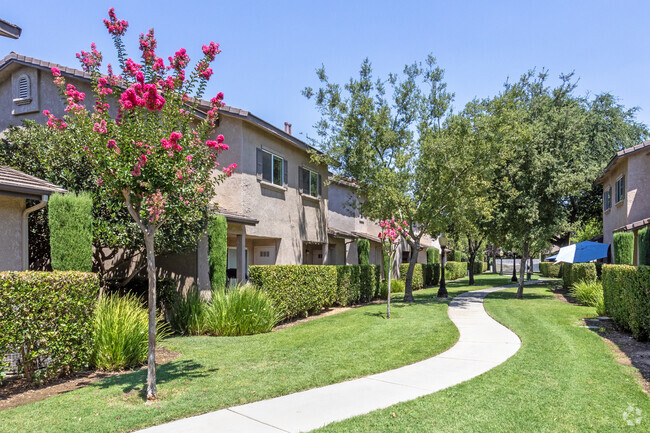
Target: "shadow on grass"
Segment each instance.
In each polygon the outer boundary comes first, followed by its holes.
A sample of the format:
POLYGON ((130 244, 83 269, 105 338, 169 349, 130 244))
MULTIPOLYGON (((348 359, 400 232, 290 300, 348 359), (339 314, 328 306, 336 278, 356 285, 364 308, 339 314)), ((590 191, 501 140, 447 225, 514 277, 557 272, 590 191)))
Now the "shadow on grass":
MULTIPOLYGON (((210 376, 219 370, 218 368, 205 368, 202 364, 189 360, 183 360, 179 361, 174 361, 156 367, 156 381, 157 385, 161 385, 182 378, 186 380, 210 376)), ((141 398, 146 402, 146 386, 147 370, 145 368, 132 372, 112 377, 97 383, 89 385, 96 388, 105 389, 115 386, 121 386, 124 393, 128 393, 132 391, 138 391, 141 398)))

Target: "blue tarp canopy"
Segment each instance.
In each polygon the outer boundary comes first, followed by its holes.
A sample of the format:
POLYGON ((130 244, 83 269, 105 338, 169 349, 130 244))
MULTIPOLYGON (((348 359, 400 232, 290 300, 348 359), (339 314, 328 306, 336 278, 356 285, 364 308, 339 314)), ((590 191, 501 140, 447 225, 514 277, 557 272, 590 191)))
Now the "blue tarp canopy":
POLYGON ((557 254, 550 256, 545 258, 546 261, 555 261, 557 257, 557 254))
POLYGON ((607 257, 609 244, 600 243, 588 241, 584 241, 576 244, 570 245, 566 247, 562 247, 558 253, 555 259, 556 262, 572 263, 584 263, 607 257))

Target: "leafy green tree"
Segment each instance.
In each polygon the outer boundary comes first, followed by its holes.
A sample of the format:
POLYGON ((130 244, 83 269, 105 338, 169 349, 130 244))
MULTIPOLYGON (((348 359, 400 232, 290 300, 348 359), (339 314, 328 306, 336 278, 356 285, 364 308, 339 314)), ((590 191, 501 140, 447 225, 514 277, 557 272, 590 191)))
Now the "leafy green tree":
POLYGON ((92 268, 92 230, 93 226, 92 211, 93 205, 92 200, 88 194, 82 193, 78 195, 72 194, 54 194, 49 201, 49 222, 52 265, 53 270, 90 272, 92 268))
POLYGON ((227 221, 225 216, 221 215, 216 215, 210 218, 208 225, 209 253, 210 280, 212 289, 224 289, 226 285, 227 255, 227 221))
POLYGON ((106 75, 100 73, 102 56, 93 43, 90 51, 78 54, 83 70, 91 76, 95 103, 92 113, 83 103, 85 95, 67 82, 59 69, 53 68, 54 81, 66 103, 66 117, 58 120, 49 110, 44 111, 50 131, 72 142, 76 136, 83 147, 70 150, 86 153, 97 174, 96 183, 127 210, 144 239, 149 287, 148 292, 148 350, 147 399, 156 399, 155 345, 156 341, 156 280, 155 235, 172 215, 193 220, 199 219, 206 211, 217 184, 234 170, 234 165, 226 168, 222 174, 215 174, 216 159, 220 151, 227 149, 222 135, 211 141, 218 109, 222 104, 222 94, 212 99, 212 107, 201 120, 195 116, 198 103, 213 72, 209 66, 219 52, 218 45, 213 42, 203 48, 204 55, 187 77, 185 71, 190 60, 183 48, 177 51, 167 67, 155 51, 157 44, 153 30, 140 35, 141 65, 127 57, 122 39, 128 23, 117 19, 111 7, 105 24, 117 48, 122 75, 117 77, 109 67, 106 75), (115 119, 110 116, 110 102, 118 100, 118 115, 115 119), (193 101, 188 98, 190 94, 197 96, 193 101))
POLYGON ((367 239, 360 239, 357 241, 357 245, 358 261, 359 265, 369 265, 370 243, 367 239))
POLYGON ((596 237, 603 234, 603 225, 600 217, 585 222, 581 224, 575 232, 574 236, 570 238, 571 242, 576 243, 587 241, 596 237))
POLYGON ((371 65, 367 59, 362 63, 358 78, 352 78, 343 86, 330 82, 323 67, 316 72, 322 86, 316 91, 308 87, 302 92, 307 98, 314 98, 322 119, 315 125, 319 136, 312 141, 325 152, 325 158, 314 154, 313 158, 329 162, 338 161, 335 176, 352 177, 359 186, 359 193, 362 198, 357 206, 361 214, 374 220, 379 220, 390 214, 396 221, 405 222, 408 228, 405 240, 412 252, 406 278, 404 301, 413 301, 412 289, 413 275, 422 237, 427 233, 436 236, 445 229, 451 218, 452 211, 472 185, 470 174, 480 163, 487 145, 479 141, 470 141, 460 148, 453 134, 444 132, 451 127, 466 128, 461 119, 449 119, 450 105, 454 95, 447 91, 443 70, 437 66, 434 56, 429 56, 425 62, 405 66, 402 75, 390 74, 386 80, 373 78, 371 65))

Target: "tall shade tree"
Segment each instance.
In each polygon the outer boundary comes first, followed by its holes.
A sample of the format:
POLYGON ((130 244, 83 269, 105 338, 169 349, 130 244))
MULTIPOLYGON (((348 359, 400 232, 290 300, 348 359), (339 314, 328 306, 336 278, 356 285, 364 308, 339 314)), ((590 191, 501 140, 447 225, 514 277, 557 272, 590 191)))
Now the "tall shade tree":
POLYGON ((222 105, 223 94, 212 99, 212 107, 203 118, 196 119, 197 107, 212 73, 210 65, 220 51, 215 42, 203 46, 204 55, 186 77, 186 70, 190 59, 182 47, 167 63, 155 53, 157 45, 153 29, 140 36, 141 63, 137 63, 127 56, 122 38, 128 26, 126 21, 117 19, 112 8, 104 22, 117 50, 122 75, 115 75, 109 64, 107 74, 100 73, 102 55, 93 43, 90 51, 77 54, 83 68, 92 78, 95 107, 91 112, 83 104, 86 95, 65 80, 60 70, 53 68, 54 81, 66 103, 65 110, 68 114, 61 120, 45 109, 48 127, 55 133, 72 139, 75 135, 84 139, 70 142, 83 144, 82 149, 70 149, 87 154, 98 176, 96 181, 109 196, 121 201, 144 238, 147 259, 148 289, 148 352, 147 399, 156 399, 155 349, 156 335, 156 271, 154 241, 157 232, 174 214, 193 219, 205 213, 216 184, 233 171, 235 166, 226 167, 221 175, 214 175, 218 153, 227 148, 222 135, 210 140, 214 131, 218 108, 222 105), (112 118, 109 114, 113 101, 117 101, 117 118, 112 118), (193 100, 188 97, 192 94, 197 97, 193 100))
POLYGON ((412 252, 406 278, 404 301, 413 301, 412 288, 413 274, 422 238, 427 233, 437 236, 446 226, 458 200, 462 200, 471 182, 469 173, 476 167, 482 143, 474 142, 459 148, 451 135, 444 133, 454 95, 448 92, 444 80, 444 71, 436 65, 435 57, 430 56, 423 62, 405 66, 401 75, 391 73, 386 80, 373 78, 371 64, 367 59, 362 63, 358 78, 352 78, 343 86, 330 82, 323 67, 316 72, 322 86, 316 91, 308 87, 302 92, 308 99, 313 97, 322 119, 315 125, 319 136, 312 140, 315 146, 323 149, 324 159, 313 153, 313 158, 322 159, 337 167, 335 176, 353 178, 358 185, 361 198, 358 205, 361 214, 377 221, 389 215, 398 220, 407 222, 407 242, 412 252))

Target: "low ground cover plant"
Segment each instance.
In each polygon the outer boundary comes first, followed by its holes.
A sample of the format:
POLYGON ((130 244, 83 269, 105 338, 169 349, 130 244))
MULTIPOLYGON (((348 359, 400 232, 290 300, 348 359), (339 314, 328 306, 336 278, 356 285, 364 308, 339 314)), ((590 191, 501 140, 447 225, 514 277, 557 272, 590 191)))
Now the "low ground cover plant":
POLYGON ((196 288, 192 288, 183 295, 178 297, 173 305, 170 323, 173 330, 183 335, 201 335, 204 333, 205 313, 204 301, 196 288))
MULTIPOLYGON (((393 279, 391 282, 391 293, 404 293, 405 289, 405 281, 401 279, 393 279)), ((388 285, 387 281, 382 281, 380 285, 380 292, 379 297, 384 300, 387 299, 388 289, 388 285)))
POLYGON ((266 293, 262 292, 247 284, 230 290, 213 290, 210 303, 205 305, 205 330, 207 334, 218 336, 234 336, 249 335, 268 332, 279 322, 280 317, 271 299, 266 293))

